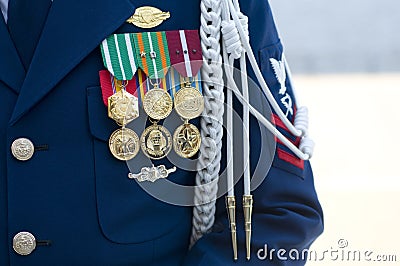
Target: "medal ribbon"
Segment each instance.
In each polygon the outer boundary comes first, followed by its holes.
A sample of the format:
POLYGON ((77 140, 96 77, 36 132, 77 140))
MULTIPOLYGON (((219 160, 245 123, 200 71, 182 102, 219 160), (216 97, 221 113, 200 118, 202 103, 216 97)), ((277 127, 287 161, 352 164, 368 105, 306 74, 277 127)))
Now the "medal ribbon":
POLYGON ((202 53, 200 41, 199 34, 197 30, 181 30, 179 31, 167 31, 166 35, 170 57, 171 65, 184 77, 195 77, 198 73, 202 65, 202 53))
POLYGON ((110 73, 110 72, 106 70, 102 70, 99 72, 102 94, 103 102, 107 107, 108 105, 108 98, 122 89, 125 88, 127 92, 137 97, 138 97, 137 92, 137 84, 133 80, 129 82, 119 80, 110 73))
POLYGON ((104 66, 108 69, 109 72, 119 80, 131 80, 136 72, 137 68, 136 60, 134 54, 134 45, 133 38, 132 34, 127 33, 125 34, 114 34, 110 36, 101 43, 101 51, 102 53, 104 66))
MULTIPOLYGON (((169 91, 170 94, 173 100, 175 94, 180 90, 187 81, 188 80, 185 80, 183 76, 179 74, 179 73, 175 68, 171 68, 166 77, 167 84, 169 91)), ((201 74, 199 70, 195 78, 190 79, 191 85, 192 87, 196 89, 202 94, 201 74)))
MULTIPOLYGON (((135 82, 136 89, 137 87, 140 92, 139 95, 139 102, 141 102, 145 95, 148 91, 154 88, 154 86, 152 82, 140 68, 139 68, 136 75, 134 77, 132 81, 133 82, 135 82)), ((161 79, 161 82, 157 84, 159 88, 169 92, 174 85, 170 83, 171 79, 169 76, 170 76, 170 72, 168 72, 164 79, 161 79)))
MULTIPOLYGON (((148 90, 152 89, 153 87, 146 75, 140 68, 130 82, 127 82, 125 87, 127 92, 139 98, 139 102, 141 102, 148 90)), ((108 70, 102 70, 99 72, 102 94, 103 101, 106 106, 108 105, 108 98, 112 95, 120 91, 123 87, 123 82, 114 77, 108 70)), ((184 82, 184 78, 174 69, 172 67, 167 74, 165 79, 160 83, 159 87, 169 92, 170 96, 173 98, 176 92, 178 92, 184 82)), ((200 71, 196 78, 192 80, 192 86, 202 92, 202 86, 200 81, 200 71)))
POLYGON ((170 59, 167 41, 166 37, 165 32, 145 32, 141 33, 132 33, 135 46, 135 54, 137 59, 138 65, 145 73, 150 79, 163 79, 165 76, 171 64, 170 59))
POLYGON ((159 79, 158 87, 169 92, 172 98, 185 82, 184 77, 189 77, 191 81, 191 86, 202 92, 200 69, 202 65, 202 55, 199 35, 197 30, 181 30, 179 31, 155 32, 116 34, 110 36, 101 43, 101 50, 104 64, 108 71, 100 71, 100 78, 103 96, 103 100, 106 106, 108 97, 117 92, 123 87, 121 81, 124 80, 131 80, 125 88, 128 92, 138 97, 140 102, 148 90, 154 87, 149 79, 159 79), (172 63, 173 68, 170 67, 172 63))

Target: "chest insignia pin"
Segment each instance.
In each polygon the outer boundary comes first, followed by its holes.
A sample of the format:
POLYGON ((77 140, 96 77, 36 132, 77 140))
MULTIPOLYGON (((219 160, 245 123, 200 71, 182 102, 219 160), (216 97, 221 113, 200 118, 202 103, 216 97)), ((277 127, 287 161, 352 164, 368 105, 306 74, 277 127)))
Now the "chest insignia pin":
POLYGON ((144 6, 136 9, 134 14, 127 20, 127 22, 141 28, 153 28, 159 25, 164 21, 171 17, 169 12, 164 12, 157 8, 149 6, 144 6))

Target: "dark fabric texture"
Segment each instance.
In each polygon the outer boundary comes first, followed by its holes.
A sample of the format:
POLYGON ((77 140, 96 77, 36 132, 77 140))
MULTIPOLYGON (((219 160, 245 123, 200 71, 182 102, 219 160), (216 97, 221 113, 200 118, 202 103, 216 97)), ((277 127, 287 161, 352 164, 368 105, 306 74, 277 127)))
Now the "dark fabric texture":
POLYGON ((51 0, 9 0, 8 19, 8 26, 10 34, 25 69, 28 69, 35 49, 47 17, 48 12, 51 5, 51 0))

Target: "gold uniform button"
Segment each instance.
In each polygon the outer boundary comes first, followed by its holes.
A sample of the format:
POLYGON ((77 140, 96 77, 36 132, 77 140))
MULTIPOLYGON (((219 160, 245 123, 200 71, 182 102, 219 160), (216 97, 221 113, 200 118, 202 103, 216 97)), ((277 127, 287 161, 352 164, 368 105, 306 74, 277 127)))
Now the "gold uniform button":
POLYGON ((14 236, 13 241, 13 248, 14 250, 17 254, 25 256, 30 254, 35 250, 36 246, 36 240, 34 236, 31 233, 27 232, 20 232, 14 236))
POLYGON ((34 146, 32 142, 29 139, 25 138, 18 138, 12 143, 11 148, 12 155, 18 160, 22 161, 26 161, 30 159, 33 156, 34 152, 34 146))

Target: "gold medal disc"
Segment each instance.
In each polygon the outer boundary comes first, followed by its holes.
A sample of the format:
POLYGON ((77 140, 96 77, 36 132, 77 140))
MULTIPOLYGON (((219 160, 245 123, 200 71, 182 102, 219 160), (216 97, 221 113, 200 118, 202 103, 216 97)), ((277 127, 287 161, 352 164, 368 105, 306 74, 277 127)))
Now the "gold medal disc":
POLYGON ((191 158, 199 151, 201 143, 201 136, 199 131, 196 126, 186 123, 177 128, 174 133, 173 138, 174 145, 173 146, 176 153, 180 156, 184 158, 191 158))
POLYGON ((144 109, 148 116, 150 116, 152 119, 159 120, 166 118, 172 111, 173 104, 171 96, 165 91, 163 89, 155 88, 150 90, 145 94, 143 101, 143 105, 144 109))
POLYGON ((204 99, 201 93, 196 89, 192 87, 184 87, 177 92, 174 97, 175 109, 178 114, 185 119, 189 120, 200 116, 204 108, 204 99))
POLYGON ((140 147, 138 135, 132 130, 128 128, 122 128, 117 130, 112 133, 109 139, 109 148, 114 157, 118 159, 123 161, 127 161, 133 159, 137 154, 139 150, 139 145, 140 147))
POLYGON ((127 124, 135 119, 139 116, 139 111, 138 98, 129 93, 124 90, 120 90, 120 91, 114 94, 108 98, 108 113, 109 117, 116 121, 119 125, 123 125, 127 124))
POLYGON ((155 159, 156 160, 161 159, 168 155, 171 150, 172 146, 172 140, 170 132, 164 127, 160 125, 154 124, 154 125, 147 127, 142 134, 140 139, 141 145, 142 150, 145 155, 151 159, 155 159))

